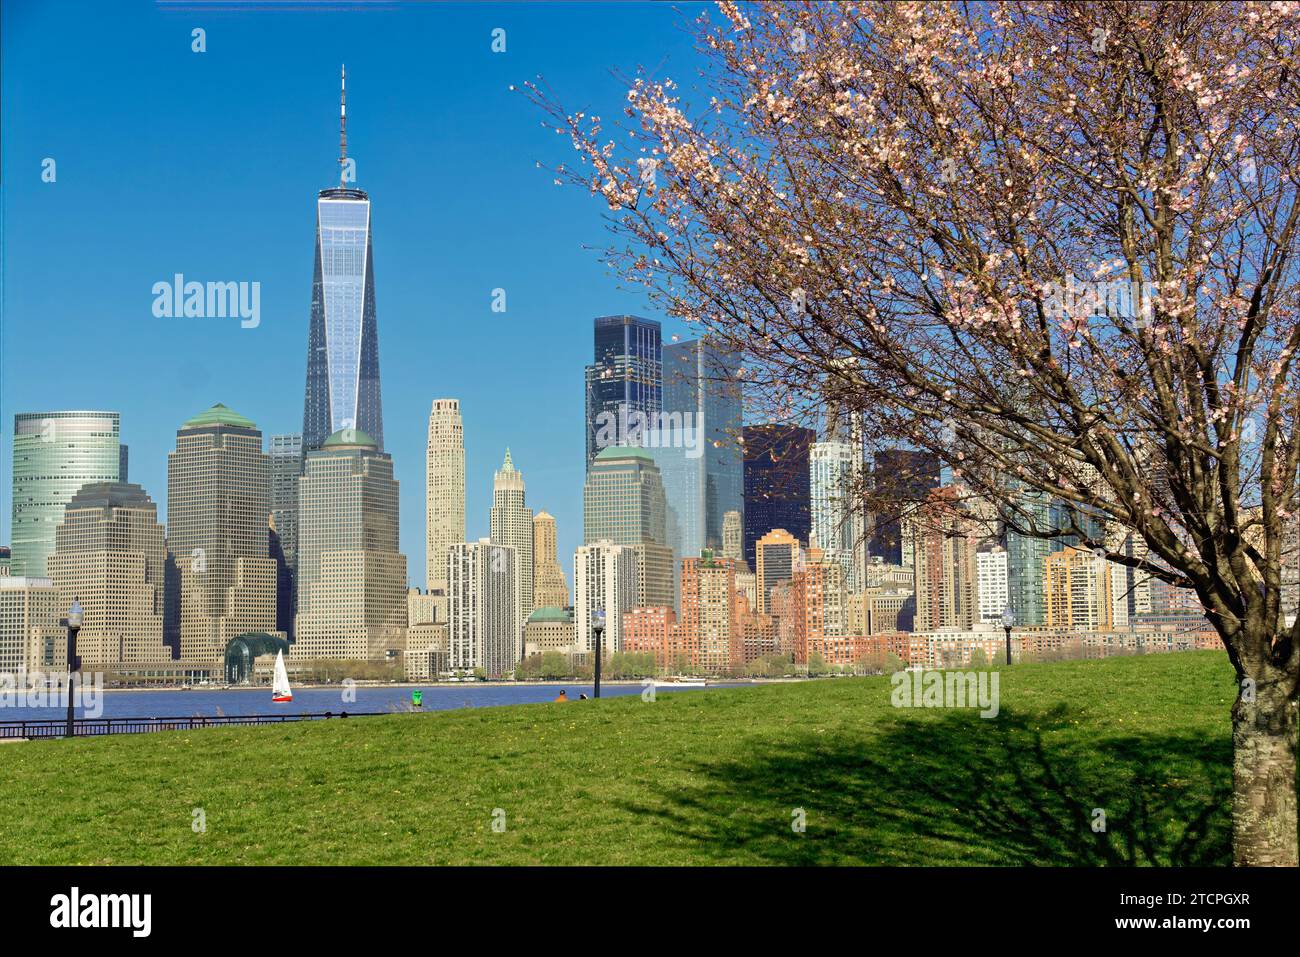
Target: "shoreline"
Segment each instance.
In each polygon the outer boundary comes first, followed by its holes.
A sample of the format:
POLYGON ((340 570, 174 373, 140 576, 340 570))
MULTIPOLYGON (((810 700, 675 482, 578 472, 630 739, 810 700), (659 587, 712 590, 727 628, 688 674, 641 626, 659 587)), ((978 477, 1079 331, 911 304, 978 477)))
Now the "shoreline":
MULTIPOLYGON (((434 688, 547 687, 589 687, 593 682, 576 679, 568 681, 559 679, 542 681, 452 681, 356 683, 355 689, 409 688, 414 689, 434 688)), ((229 686, 223 685, 191 686, 184 687, 177 685, 102 689, 103 694, 159 692, 265 692, 271 689, 269 684, 229 686)), ((794 683, 811 680, 803 677, 793 678, 773 678, 703 679, 710 685, 748 685, 794 683)), ((295 685, 293 690, 337 690, 342 687, 340 683, 295 685)), ((601 680, 602 686, 642 686, 642 680, 634 679, 601 680)), ((674 682, 666 682, 656 687, 662 688, 674 682)))

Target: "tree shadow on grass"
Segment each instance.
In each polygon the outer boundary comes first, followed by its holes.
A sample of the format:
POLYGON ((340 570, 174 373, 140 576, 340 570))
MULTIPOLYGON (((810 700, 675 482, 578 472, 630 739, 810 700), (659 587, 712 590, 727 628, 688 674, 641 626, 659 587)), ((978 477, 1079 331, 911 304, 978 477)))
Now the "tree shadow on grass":
POLYGON ((795 729, 782 738, 750 740, 751 752, 735 760, 692 765, 692 786, 667 790, 635 810, 659 817, 675 842, 716 863, 915 865, 1136 865, 1213 866, 1230 864, 1231 743, 1187 734, 1090 735, 1063 706, 1040 714, 1003 710, 995 720, 982 720, 974 712, 912 712, 891 720, 869 737, 795 729), (792 829, 801 808, 806 825, 802 834, 792 829), (1105 831, 1095 830, 1098 809, 1104 813, 1105 831))

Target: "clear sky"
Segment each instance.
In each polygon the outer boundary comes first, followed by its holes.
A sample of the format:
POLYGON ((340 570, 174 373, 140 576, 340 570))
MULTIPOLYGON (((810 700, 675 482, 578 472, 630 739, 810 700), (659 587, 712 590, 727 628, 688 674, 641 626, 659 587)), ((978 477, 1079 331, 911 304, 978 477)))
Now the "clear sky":
MULTIPOLYGON (((555 187, 548 169, 574 156, 561 137, 542 128, 538 110, 509 88, 541 74, 569 107, 614 118, 625 100, 616 77, 643 65, 688 86, 696 71, 696 57, 682 23, 699 5, 605 4, 230 4, 7 0, 3 3, 2 292, 0 543, 9 537, 13 414, 52 409, 119 410, 133 481, 144 486, 166 514, 166 457, 181 421, 219 401, 254 420, 265 434, 301 431, 317 190, 337 183, 339 67, 347 63, 349 153, 371 201, 385 440, 401 483, 402 541, 412 583, 424 585, 424 463, 427 416, 434 397, 459 397, 466 427, 467 535, 487 536, 492 476, 508 446, 526 481, 529 506, 555 514, 566 578, 581 537, 584 451, 583 366, 591 360, 591 318, 625 311, 663 319, 607 272, 591 248, 607 242, 599 203, 571 186, 555 187), (261 282, 261 326, 244 330, 237 319, 154 318, 152 285, 177 273, 193 280, 261 282), (492 289, 506 289, 507 312, 491 312, 492 289), (206 30, 206 53, 191 52, 195 27, 206 30), (495 28, 506 30, 506 53, 490 50, 495 28), (55 160, 55 183, 41 181, 44 159, 55 160)), ((685 330, 665 322, 665 337, 685 330)))

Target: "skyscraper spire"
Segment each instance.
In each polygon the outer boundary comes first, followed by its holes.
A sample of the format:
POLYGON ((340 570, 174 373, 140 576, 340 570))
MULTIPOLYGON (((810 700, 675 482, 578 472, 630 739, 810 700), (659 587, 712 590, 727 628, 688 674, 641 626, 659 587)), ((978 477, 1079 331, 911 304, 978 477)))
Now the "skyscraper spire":
POLYGON ((346 67, 342 64, 341 74, 340 121, 340 186, 346 186, 345 176, 346 172, 347 148, 346 121, 346 67))

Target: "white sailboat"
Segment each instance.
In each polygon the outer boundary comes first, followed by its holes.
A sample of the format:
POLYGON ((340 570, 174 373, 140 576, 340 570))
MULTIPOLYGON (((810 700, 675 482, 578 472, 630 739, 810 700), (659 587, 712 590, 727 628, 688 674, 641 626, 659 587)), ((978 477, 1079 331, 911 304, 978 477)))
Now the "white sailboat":
POLYGON ((287 674, 282 651, 278 651, 274 669, 273 688, 273 702, 291 702, 293 697, 287 674))

